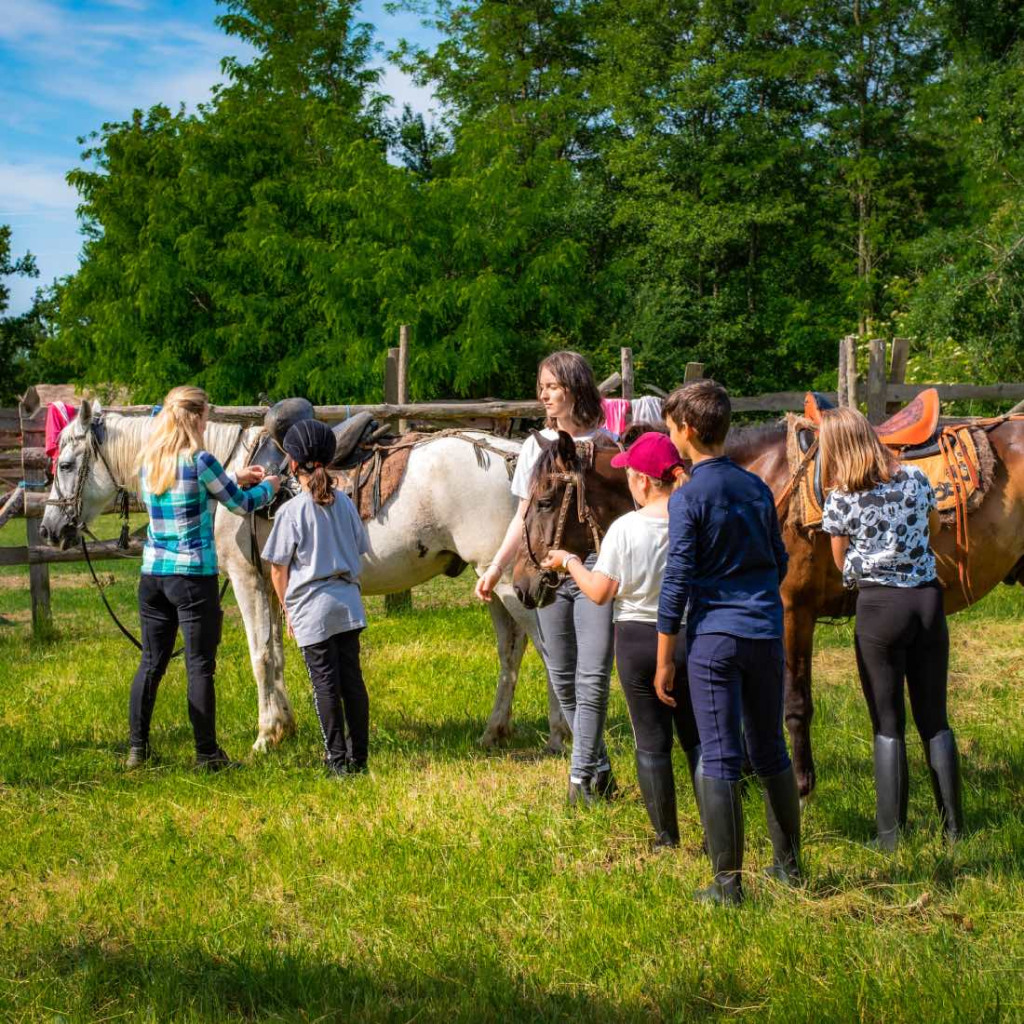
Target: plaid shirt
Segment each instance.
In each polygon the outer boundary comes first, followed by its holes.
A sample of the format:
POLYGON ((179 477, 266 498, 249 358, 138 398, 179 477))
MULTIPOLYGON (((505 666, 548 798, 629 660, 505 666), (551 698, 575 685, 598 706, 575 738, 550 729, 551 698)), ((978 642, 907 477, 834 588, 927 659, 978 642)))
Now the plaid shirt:
POLYGON ((213 531, 215 503, 220 502, 229 510, 239 515, 248 514, 269 503, 273 496, 270 484, 264 481, 248 490, 241 489, 213 455, 206 451, 198 451, 191 462, 183 458, 179 463, 177 479, 168 490, 158 495, 151 493, 146 484, 144 469, 140 474, 140 492, 150 517, 141 570, 144 574, 206 576, 217 575, 218 568, 213 531))

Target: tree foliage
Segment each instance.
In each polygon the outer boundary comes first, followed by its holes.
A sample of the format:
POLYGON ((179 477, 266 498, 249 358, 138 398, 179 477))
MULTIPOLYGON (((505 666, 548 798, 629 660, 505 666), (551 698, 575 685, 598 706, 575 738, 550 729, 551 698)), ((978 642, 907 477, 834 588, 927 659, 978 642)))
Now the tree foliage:
POLYGON ((612 368, 620 345, 632 345, 641 382, 672 386, 689 358, 740 392, 830 383, 841 334, 910 333, 937 373, 1020 377, 1024 369, 1024 189, 1021 0, 848 0, 833 6, 806 0, 408 0, 407 7, 424 7, 442 41, 431 49, 402 44, 390 57, 436 95, 441 111, 435 123, 407 108, 390 119, 373 63, 373 28, 358 21, 353 0, 229 0, 219 26, 254 48, 252 61, 225 61, 228 81, 195 115, 158 106, 102 128, 89 142, 90 167, 70 174, 82 198, 86 258, 56 295, 56 330, 42 351, 76 377, 129 385, 142 399, 185 380, 201 383, 221 402, 294 392, 337 403, 381 396, 383 356, 402 322, 414 329, 409 388, 415 398, 530 393, 536 359, 556 346, 588 351, 601 373, 612 368))

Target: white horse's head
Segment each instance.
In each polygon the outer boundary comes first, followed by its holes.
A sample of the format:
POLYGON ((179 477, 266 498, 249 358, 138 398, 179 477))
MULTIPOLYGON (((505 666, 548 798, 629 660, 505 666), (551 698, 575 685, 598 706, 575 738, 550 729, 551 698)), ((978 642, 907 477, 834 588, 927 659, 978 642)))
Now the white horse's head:
POLYGON ((77 415, 62 431, 54 481, 39 531, 42 541, 65 550, 78 542, 82 531, 111 501, 119 487, 102 452, 104 428, 97 404, 84 399, 77 415))

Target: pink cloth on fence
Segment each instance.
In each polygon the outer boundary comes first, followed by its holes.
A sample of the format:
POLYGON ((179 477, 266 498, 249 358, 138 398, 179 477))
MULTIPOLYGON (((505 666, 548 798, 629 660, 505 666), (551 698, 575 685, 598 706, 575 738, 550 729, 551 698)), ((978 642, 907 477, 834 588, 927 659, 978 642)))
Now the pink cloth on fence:
POLYGON ((631 413, 631 404, 629 400, 621 399, 602 399, 602 404, 605 414, 605 429, 612 433, 616 439, 625 431, 629 424, 631 413))
POLYGON ((55 401, 48 406, 45 424, 45 453, 51 460, 51 472, 55 473, 57 457, 61 432, 71 421, 76 416, 76 408, 62 401, 55 401))

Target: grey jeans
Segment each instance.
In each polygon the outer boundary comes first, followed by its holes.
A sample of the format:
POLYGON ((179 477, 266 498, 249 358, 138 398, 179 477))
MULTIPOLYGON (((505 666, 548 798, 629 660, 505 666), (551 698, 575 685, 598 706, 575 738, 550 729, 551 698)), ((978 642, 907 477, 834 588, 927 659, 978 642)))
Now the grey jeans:
MULTIPOLYGON (((576 781, 592 779, 598 772, 610 766, 603 736, 609 697, 614 644, 612 602, 600 607, 583 595, 571 577, 567 577, 557 589, 554 601, 537 613, 543 643, 545 664, 563 713, 574 735, 569 777, 576 781)), ((597 558, 592 554, 585 564, 591 569, 597 558)))

